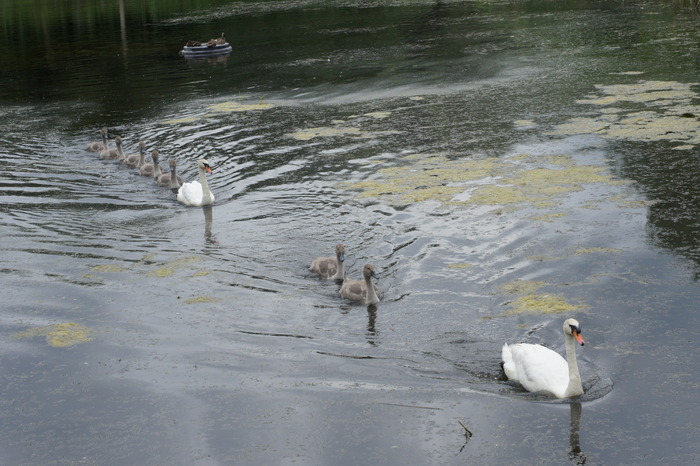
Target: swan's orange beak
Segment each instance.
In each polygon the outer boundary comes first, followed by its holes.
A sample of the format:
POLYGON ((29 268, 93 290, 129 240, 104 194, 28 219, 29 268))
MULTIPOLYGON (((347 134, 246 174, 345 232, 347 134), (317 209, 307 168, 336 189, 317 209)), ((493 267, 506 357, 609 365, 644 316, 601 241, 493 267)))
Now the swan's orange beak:
POLYGON ((211 167, 207 164, 205 164, 205 169, 208 173, 212 173, 212 171, 211 167))
POLYGON ((586 343, 585 342, 581 335, 579 331, 575 330, 573 330, 572 333, 573 336, 576 341, 582 346, 586 343))

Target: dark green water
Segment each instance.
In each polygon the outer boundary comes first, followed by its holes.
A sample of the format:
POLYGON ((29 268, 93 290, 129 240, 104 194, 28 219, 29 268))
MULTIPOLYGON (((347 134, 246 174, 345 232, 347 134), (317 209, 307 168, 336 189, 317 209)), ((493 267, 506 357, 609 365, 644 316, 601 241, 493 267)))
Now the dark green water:
POLYGON ((0 211, 1 363, 0 464, 694 464, 700 456, 696 403, 700 192, 697 187, 700 101, 698 15, 666 2, 433 2, 416 0, 388 2, 5 2, 0 9, 0 211), (541 343, 563 353, 561 322, 572 315, 581 322, 587 345, 577 351, 586 393, 576 404, 530 394, 503 379, 498 362, 503 342, 541 343), (139 139, 160 152, 162 165, 174 158, 184 179, 196 177, 195 160, 206 156, 215 169, 208 179, 217 201, 210 209, 183 207, 168 189, 83 149, 103 125, 124 139, 126 152, 134 152, 139 139), (348 275, 358 279, 363 263, 375 264, 383 301, 369 308, 339 299, 337 283, 317 280, 306 269, 314 256, 331 254, 337 241, 346 244, 348 275), (234 48, 230 56, 190 61, 177 54, 187 40, 217 38, 223 30, 234 48))

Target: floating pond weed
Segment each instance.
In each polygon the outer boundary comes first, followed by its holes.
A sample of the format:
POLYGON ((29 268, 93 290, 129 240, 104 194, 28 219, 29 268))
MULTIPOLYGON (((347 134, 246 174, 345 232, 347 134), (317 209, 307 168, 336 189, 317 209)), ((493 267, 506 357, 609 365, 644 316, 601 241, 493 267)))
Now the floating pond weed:
MULTIPOLYGON (((600 183, 612 185, 618 183, 604 166, 585 165, 577 164, 572 156, 565 154, 534 155, 521 153, 502 157, 452 158, 442 154, 412 154, 401 158, 396 166, 379 168, 370 178, 360 181, 343 183, 341 187, 355 191, 358 199, 380 199, 395 205, 407 205, 427 201, 432 201, 454 206, 507 206, 518 209, 527 207, 548 208, 560 204, 567 194, 582 190, 585 185, 600 183)), ((542 218, 550 221, 561 213, 550 214, 542 218)), ((537 214, 528 218, 538 218, 537 214)))
POLYGON ((521 314, 554 314, 584 310, 587 306, 570 304, 564 297, 552 294, 528 294, 517 298, 509 304, 510 308, 504 315, 521 314))
POLYGON ((47 344, 53 347, 69 347, 81 343, 85 343, 93 340, 93 329, 74 322, 62 323, 28 329, 22 332, 15 334, 14 337, 24 339, 39 336, 45 336, 47 344))
POLYGON ((499 286, 499 292, 503 294, 513 294, 520 295, 508 303, 509 309, 502 315, 525 314, 554 314, 575 311, 579 311, 585 309, 586 305, 575 305, 570 303, 563 297, 556 294, 544 293, 538 293, 541 288, 549 284, 545 282, 530 280, 515 280, 499 286))
POLYGON ((244 103, 233 101, 228 101, 217 104, 210 106, 209 109, 215 112, 225 113, 232 112, 243 112, 257 110, 266 110, 274 107, 274 105, 272 104, 262 102, 254 103, 244 103))
POLYGON ((690 150, 700 143, 700 125, 698 121, 700 106, 694 104, 700 96, 694 89, 699 83, 685 83, 670 81, 639 81, 628 84, 596 85, 597 93, 577 101, 578 104, 593 106, 600 114, 596 116, 574 118, 556 127, 550 134, 557 135, 596 134, 607 139, 633 141, 668 141, 681 143, 675 150, 690 150))

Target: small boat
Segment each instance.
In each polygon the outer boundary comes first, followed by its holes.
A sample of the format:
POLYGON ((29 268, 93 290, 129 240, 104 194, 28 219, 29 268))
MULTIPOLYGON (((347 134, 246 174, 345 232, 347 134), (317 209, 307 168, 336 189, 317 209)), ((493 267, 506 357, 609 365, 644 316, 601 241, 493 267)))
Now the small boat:
POLYGON ((207 42, 192 41, 188 41, 180 52, 180 54, 187 57, 220 55, 230 53, 232 49, 231 45, 224 39, 224 33, 222 33, 220 38, 212 39, 207 42))
POLYGON ((228 42, 212 45, 203 44, 195 41, 189 41, 183 48, 180 53, 182 55, 187 57, 198 56, 207 56, 225 54, 229 53, 233 50, 231 46, 228 42))

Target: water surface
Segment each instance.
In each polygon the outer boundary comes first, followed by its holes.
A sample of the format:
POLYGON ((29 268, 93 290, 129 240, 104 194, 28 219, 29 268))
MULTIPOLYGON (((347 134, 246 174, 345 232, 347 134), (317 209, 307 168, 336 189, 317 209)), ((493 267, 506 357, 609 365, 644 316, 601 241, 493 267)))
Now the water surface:
POLYGON ((3 375, 2 460, 9 464, 417 464, 591 464, 694 463, 699 456, 695 405, 698 247, 698 146, 697 16, 667 3, 517 2, 182 2, 176 6, 128 1, 107 6, 37 7, 39 15, 14 7, 3 22, 0 154, 1 280, 5 298, 0 320, 3 375), (561 323, 572 315, 580 321, 588 344, 578 350, 586 395, 574 404, 526 393, 503 379, 498 362, 503 342, 540 342, 563 353, 561 323), (163 165, 174 158, 184 179, 196 178, 196 159, 206 156, 215 170, 208 179, 218 201, 210 208, 185 208, 168 189, 83 149, 103 125, 124 139, 127 152, 134 152, 139 139, 160 152, 163 165), (378 268, 382 302, 369 308, 339 299, 337 283, 318 280, 306 270, 313 256, 330 254, 340 240, 346 244, 348 274, 357 278, 365 262, 378 268), (224 30, 235 50, 230 56, 191 62, 176 53, 186 40, 216 38, 224 30))

